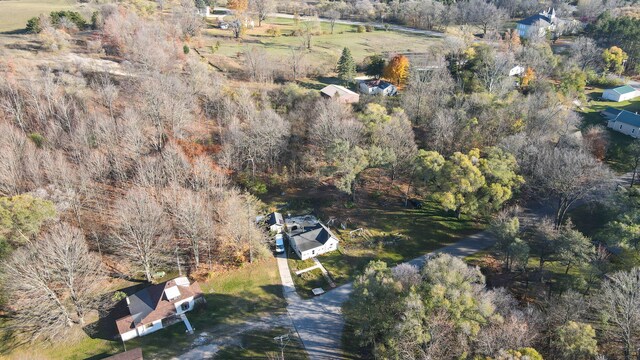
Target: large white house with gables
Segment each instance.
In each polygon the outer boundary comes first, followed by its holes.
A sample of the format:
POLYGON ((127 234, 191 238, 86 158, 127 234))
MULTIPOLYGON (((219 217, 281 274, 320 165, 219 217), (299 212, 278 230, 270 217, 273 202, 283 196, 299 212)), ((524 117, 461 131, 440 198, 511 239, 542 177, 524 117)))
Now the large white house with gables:
POLYGON ((557 21, 555 9, 551 8, 534 15, 530 16, 518 22, 517 27, 518 33, 521 38, 527 39, 532 37, 541 36, 539 37, 545 36, 547 31, 554 31, 556 26, 557 21))

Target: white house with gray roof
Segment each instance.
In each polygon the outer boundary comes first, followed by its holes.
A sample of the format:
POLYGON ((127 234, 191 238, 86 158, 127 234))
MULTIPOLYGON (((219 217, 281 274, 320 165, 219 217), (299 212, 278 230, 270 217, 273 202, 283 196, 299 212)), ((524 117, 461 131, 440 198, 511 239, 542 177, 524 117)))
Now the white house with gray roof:
POLYGON ((338 246, 338 238, 323 224, 319 222, 314 225, 309 227, 299 228, 290 231, 288 235, 291 248, 294 250, 301 260, 304 260, 318 256, 325 253, 337 250, 338 246))
POLYGON ((618 87, 612 89, 608 89, 603 92, 602 98, 616 102, 620 102, 633 99, 640 96, 640 90, 636 89, 629 85, 626 85, 618 87))
POLYGON ((608 121, 608 127, 614 130, 633 137, 636 138, 640 137, 640 116, 636 113, 630 112, 625 110, 621 110, 614 118, 608 121))
POLYGON ((528 17, 522 20, 517 22, 517 29, 520 37, 526 39, 537 36, 544 36, 547 31, 553 31, 555 28, 557 20, 555 10, 551 8, 534 15, 528 17))

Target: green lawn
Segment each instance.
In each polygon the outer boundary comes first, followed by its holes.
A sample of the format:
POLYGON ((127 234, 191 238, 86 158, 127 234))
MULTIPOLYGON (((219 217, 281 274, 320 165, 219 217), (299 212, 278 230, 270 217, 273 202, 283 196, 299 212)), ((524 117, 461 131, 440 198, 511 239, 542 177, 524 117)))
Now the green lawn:
MULTIPOLYGON (((426 200, 422 209, 389 208, 385 209, 371 208, 358 210, 356 225, 351 226, 345 230, 331 228, 341 240, 339 246, 340 250, 322 255, 318 258, 338 285, 352 280, 372 260, 381 260, 393 265, 412 259, 439 248, 482 230, 485 225, 468 218, 456 219, 453 214, 443 211, 437 203, 426 200), (351 238, 349 232, 360 227, 366 229, 369 234, 367 237, 360 236, 351 238)), ((328 286, 323 277, 313 275, 298 277, 292 273, 300 296, 309 297, 311 289, 320 285, 326 290, 328 286)), ((307 262, 300 264, 300 260, 290 260, 290 266, 293 271, 310 266, 307 262)))
MULTIPOLYGON (((360 62, 367 56, 377 53, 417 53, 426 52, 433 43, 439 39, 426 36, 392 31, 376 30, 372 32, 357 33, 355 26, 350 25, 336 24, 333 35, 330 31, 330 23, 320 22, 320 35, 313 36, 312 43, 312 50, 307 53, 306 58, 308 63, 314 66, 323 65, 335 66, 343 48, 348 46, 356 62, 360 62)), ((208 47, 219 41, 221 45, 215 54, 234 58, 249 46, 263 47, 268 53, 281 60, 289 56, 292 48, 300 47, 303 40, 301 36, 290 35, 299 27, 292 19, 278 18, 270 18, 263 22, 262 28, 248 29, 241 40, 234 40, 230 31, 213 28, 212 24, 204 33, 204 45, 208 47), (283 35, 277 37, 270 36, 264 32, 271 27, 278 27, 283 35)), ((211 52, 209 48, 202 48, 201 53, 206 54, 211 52)))
MULTIPOLYGON (((187 314, 196 331, 196 335, 186 335, 184 325, 179 323, 144 337, 133 339, 126 343, 127 348, 142 347, 145 357, 165 357, 177 355, 190 348, 199 330, 206 330, 215 326, 237 324, 249 317, 262 315, 268 313, 281 313, 285 311, 285 302, 282 296, 280 279, 275 259, 270 258, 238 269, 212 275, 210 280, 201 284, 207 303, 206 307, 187 314)), ((121 342, 98 339, 92 339, 79 329, 65 339, 64 343, 46 346, 42 344, 19 348, 8 354, 0 354, 12 359, 22 359, 27 355, 50 359, 71 359, 102 358, 124 350, 121 342)), ((259 347, 256 351, 263 351, 259 347)), ((250 348, 246 351, 255 351, 250 348)))
POLYGON ((77 3, 75 0, 2 0, 0 3, 0 32, 7 32, 20 30, 25 28, 26 23, 28 19, 35 17, 43 13, 48 13, 52 11, 68 10, 74 8, 77 3))
MULTIPOLYGON (((603 110, 608 107, 627 110, 633 112, 640 111, 640 97, 630 101, 616 102, 602 101, 598 100, 602 94, 602 89, 595 89, 587 94, 588 98, 590 99, 589 106, 582 111, 584 119, 583 127, 594 125, 602 125, 606 127, 606 119, 599 113, 603 110)), ((627 149, 633 140, 630 136, 606 128, 610 135, 610 142, 605 161, 612 167, 612 169, 619 172, 626 172, 631 171, 632 164, 630 155, 627 149)))

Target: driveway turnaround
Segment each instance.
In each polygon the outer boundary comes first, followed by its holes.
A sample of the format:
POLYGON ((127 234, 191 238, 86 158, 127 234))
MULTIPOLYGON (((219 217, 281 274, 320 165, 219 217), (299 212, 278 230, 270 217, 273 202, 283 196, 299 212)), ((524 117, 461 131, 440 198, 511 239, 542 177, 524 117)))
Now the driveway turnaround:
MULTIPOLYGON (((283 286, 284 295, 288 303, 287 309, 298 334, 311 360, 322 359, 343 359, 348 358, 342 354, 341 347, 342 332, 344 327, 344 319, 341 312, 341 307, 353 291, 353 283, 346 284, 329 291, 324 294, 309 300, 302 300, 295 291, 285 254, 279 254, 277 259, 283 286)), ((424 264, 429 257, 441 253, 446 253, 454 256, 463 257, 471 255, 492 245, 495 239, 486 231, 468 237, 458 242, 412 260, 407 263, 420 267, 424 264)))

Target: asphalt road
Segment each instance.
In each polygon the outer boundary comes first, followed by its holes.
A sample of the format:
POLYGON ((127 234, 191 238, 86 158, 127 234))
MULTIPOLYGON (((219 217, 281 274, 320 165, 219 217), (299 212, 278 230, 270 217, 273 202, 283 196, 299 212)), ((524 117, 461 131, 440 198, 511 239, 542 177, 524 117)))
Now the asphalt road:
MULTIPOLYGON (((385 24, 378 22, 363 22, 347 20, 341 20, 339 19, 335 21, 336 24, 355 25, 372 25, 377 28, 383 29, 385 25, 388 25, 390 30, 415 34, 419 34, 434 37, 445 37, 444 33, 435 31, 417 29, 399 25, 388 24, 385 24)), ((216 7, 213 11, 228 12, 226 13, 217 15, 211 14, 207 17, 221 19, 230 14, 233 10, 221 7, 216 7)), ((268 15, 271 17, 276 17, 293 19, 295 15, 280 13, 273 13, 268 15)), ((319 17, 318 20, 322 22, 330 22, 330 20, 325 18, 319 17)), ((303 21, 312 18, 303 16, 299 18, 303 21)))
MULTIPOLYGON (((300 338, 311 360, 322 359, 346 359, 341 350, 341 339, 344 326, 344 319, 341 312, 342 305, 349 297, 353 289, 353 282, 343 285, 327 292, 310 300, 302 300, 295 291, 286 259, 285 254, 279 254, 278 263, 284 289, 284 294, 288 304, 287 309, 300 338)), ((451 245, 447 246, 428 254, 424 255, 407 262, 416 266, 422 266, 429 256, 440 253, 446 253, 454 256, 463 257, 471 255, 492 245, 494 241, 493 237, 486 231, 468 237, 451 245)))

